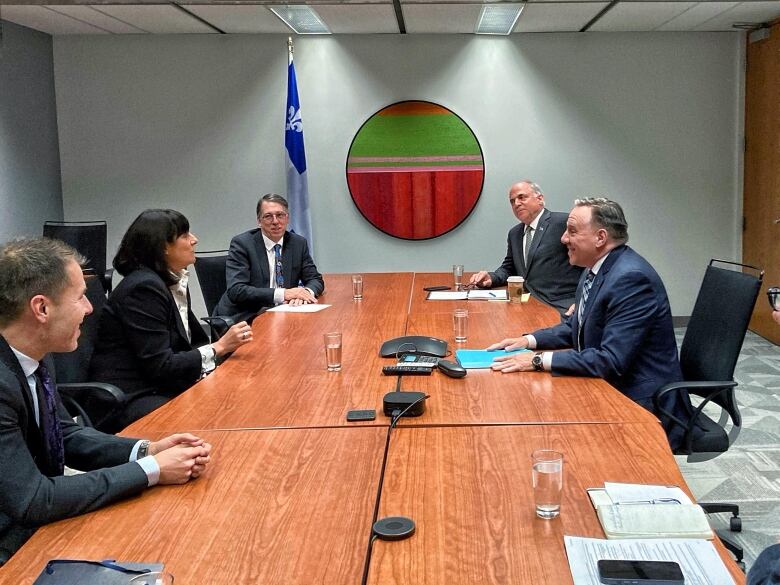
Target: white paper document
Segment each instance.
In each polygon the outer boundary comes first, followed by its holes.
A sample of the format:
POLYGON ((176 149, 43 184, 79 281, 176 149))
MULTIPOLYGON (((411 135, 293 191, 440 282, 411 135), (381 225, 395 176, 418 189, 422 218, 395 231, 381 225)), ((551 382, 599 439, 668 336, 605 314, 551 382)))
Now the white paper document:
POLYGON ((671 486, 609 482, 604 482, 605 490, 609 496, 612 504, 638 504, 642 503, 651 504, 692 504, 692 502, 685 492, 676 486, 671 486))
POLYGON ((474 289, 469 291, 430 291, 426 300, 485 300, 504 301, 508 300, 506 289, 492 290, 480 290, 474 289))
POLYGON ((288 304, 281 304, 267 310, 267 312, 280 312, 303 313, 314 313, 325 309, 331 306, 327 304, 305 304, 296 306, 292 306, 288 304))
POLYGON ((733 580, 711 541, 695 539, 648 540, 644 539, 624 540, 609 540, 563 536, 574 585, 600 585, 597 568, 597 561, 601 559, 644 560, 654 560, 673 561, 679 564, 684 575, 686 585, 735 585, 733 580))

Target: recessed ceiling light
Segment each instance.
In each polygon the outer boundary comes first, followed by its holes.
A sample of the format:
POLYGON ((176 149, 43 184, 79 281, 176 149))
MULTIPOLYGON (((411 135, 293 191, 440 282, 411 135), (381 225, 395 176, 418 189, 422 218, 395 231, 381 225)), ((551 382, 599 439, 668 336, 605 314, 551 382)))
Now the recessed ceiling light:
POLYGON ((332 34, 320 17, 310 6, 304 5, 285 5, 283 6, 269 6, 269 9, 297 34, 332 34))
POLYGON ((490 4, 482 6, 475 32, 477 34, 507 35, 510 34, 524 7, 524 4, 490 4))

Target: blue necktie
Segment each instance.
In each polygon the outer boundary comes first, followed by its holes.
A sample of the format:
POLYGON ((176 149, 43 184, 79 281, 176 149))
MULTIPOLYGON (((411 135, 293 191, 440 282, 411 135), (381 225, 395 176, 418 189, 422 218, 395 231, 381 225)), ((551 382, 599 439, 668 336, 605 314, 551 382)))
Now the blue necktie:
POLYGON ((43 404, 39 405, 41 414, 40 425, 44 436, 49 460, 56 475, 62 475, 64 471, 64 445, 61 425, 57 411, 55 394, 56 390, 46 367, 41 362, 36 372, 38 382, 42 390, 43 404))
POLYGON ((284 288, 284 282, 282 270, 281 253, 281 244, 274 244, 275 264, 275 280, 276 288, 284 288))
POLYGON ((584 282, 580 302, 578 308, 578 322, 581 324, 584 311, 589 295, 592 286, 595 279, 595 273, 590 270, 589 271, 584 282))

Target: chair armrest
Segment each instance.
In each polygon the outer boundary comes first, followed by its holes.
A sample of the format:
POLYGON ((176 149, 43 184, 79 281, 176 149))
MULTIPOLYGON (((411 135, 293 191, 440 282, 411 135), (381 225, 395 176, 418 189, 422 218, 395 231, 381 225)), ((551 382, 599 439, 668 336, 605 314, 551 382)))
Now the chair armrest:
POLYGON ((98 382, 83 382, 79 383, 57 383, 57 389, 61 394, 77 402, 87 398, 96 398, 104 402, 112 402, 121 407, 127 403, 128 399, 127 394, 117 386, 111 384, 98 382))
POLYGON ((685 437, 683 441, 686 451, 690 452, 693 441, 693 432, 705 406, 715 397, 729 389, 738 386, 737 381, 683 381, 671 383, 664 386, 653 395, 654 410, 666 416, 672 423, 685 429, 685 437), (714 392, 704 397, 703 401, 695 408, 688 422, 684 421, 660 406, 661 401, 667 394, 689 389, 704 390, 710 389, 714 392))
POLYGON ((105 290, 107 294, 112 292, 112 282, 114 270, 113 268, 107 268, 104 275, 102 275, 102 282, 105 290))
POLYGON ((230 327, 232 327, 235 323, 234 319, 230 317, 216 316, 211 317, 202 317, 201 320, 209 325, 210 335, 210 340, 212 343, 216 341, 224 335, 230 327))

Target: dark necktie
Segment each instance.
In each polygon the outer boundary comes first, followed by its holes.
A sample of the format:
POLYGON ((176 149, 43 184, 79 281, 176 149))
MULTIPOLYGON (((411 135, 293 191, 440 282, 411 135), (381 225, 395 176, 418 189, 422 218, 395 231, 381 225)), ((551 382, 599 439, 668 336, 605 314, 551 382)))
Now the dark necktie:
POLYGON ((43 398, 43 403, 39 405, 41 415, 40 420, 40 426, 43 432, 49 460, 55 473, 62 476, 64 469, 64 447, 61 424, 58 416, 55 395, 56 390, 46 367, 41 363, 35 373, 42 392, 37 393, 43 398))
POLYGON ((595 279, 595 273, 589 270, 583 285, 582 293, 580 301, 578 308, 578 322, 581 324, 584 311, 589 295, 592 286, 595 279))
POLYGON ((274 244, 275 264, 275 280, 276 288, 284 288, 284 282, 282 270, 281 253, 281 244, 274 244))

